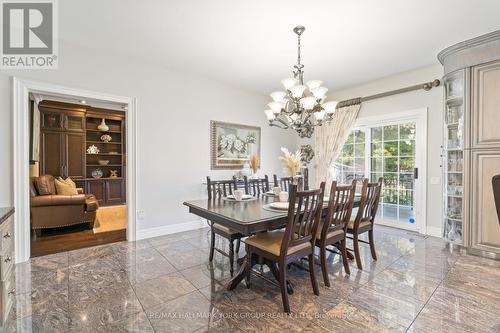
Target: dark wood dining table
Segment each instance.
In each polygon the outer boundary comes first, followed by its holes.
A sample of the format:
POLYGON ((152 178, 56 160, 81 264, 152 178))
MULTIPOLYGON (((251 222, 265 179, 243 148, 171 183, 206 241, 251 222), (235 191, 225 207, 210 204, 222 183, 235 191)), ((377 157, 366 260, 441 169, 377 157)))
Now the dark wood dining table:
MULTIPOLYGON (((208 200, 207 199, 187 201, 183 204, 189 208, 189 212, 198 216, 232 229, 244 235, 251 235, 256 233, 279 229, 283 228, 286 224, 287 220, 287 211, 272 211, 264 208, 264 206, 278 200, 275 196, 261 195, 254 200, 234 201, 226 200, 223 198, 208 200)), ((237 274, 232 278, 227 286, 228 290, 232 290, 244 279, 245 268, 243 265, 237 274)), ((354 207, 359 207, 360 197, 357 195, 354 200, 354 207)), ((276 272, 275 267, 270 267, 276 278, 276 272)), ((324 208, 326 214, 327 206, 325 203, 324 208)), ((244 266, 247 260, 242 260, 244 266)), ((288 289, 292 292, 291 285, 288 289)))

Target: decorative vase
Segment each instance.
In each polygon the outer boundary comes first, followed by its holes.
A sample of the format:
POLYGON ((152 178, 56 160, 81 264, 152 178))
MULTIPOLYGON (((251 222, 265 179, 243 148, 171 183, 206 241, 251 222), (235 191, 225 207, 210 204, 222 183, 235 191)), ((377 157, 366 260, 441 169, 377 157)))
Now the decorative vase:
POLYGON ((107 124, 105 123, 105 119, 103 118, 100 124, 97 128, 99 131, 103 131, 104 132, 109 130, 109 128, 107 124))
POLYGON ((252 175, 252 171, 250 167, 250 165, 248 161, 246 161, 243 166, 242 170, 241 171, 244 177, 245 176, 250 177, 252 175))
POLYGON ((91 174, 93 178, 96 178, 97 179, 102 177, 103 175, 103 171, 100 169, 97 169, 93 170, 91 174))
POLYGON ((299 172, 297 172, 295 176, 293 176, 292 180, 292 184, 297 185, 297 190, 299 191, 303 191, 304 189, 304 176, 299 172))

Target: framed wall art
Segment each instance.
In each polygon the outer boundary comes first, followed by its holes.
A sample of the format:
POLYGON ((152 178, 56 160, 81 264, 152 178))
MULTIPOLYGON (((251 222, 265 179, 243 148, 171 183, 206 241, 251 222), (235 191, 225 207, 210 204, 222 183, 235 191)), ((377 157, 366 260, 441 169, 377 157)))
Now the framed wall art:
POLYGON ((211 156, 211 169, 241 169, 245 163, 253 156, 257 156, 260 162, 261 129, 259 127, 237 124, 215 121, 210 121, 210 128, 211 156))

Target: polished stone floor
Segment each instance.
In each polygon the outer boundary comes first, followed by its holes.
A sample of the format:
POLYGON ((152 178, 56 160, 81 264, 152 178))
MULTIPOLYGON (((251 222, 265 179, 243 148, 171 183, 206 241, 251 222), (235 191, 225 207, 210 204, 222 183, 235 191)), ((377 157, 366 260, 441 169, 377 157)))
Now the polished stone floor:
MULTIPOLYGON (((232 292, 225 291, 224 285, 229 279, 228 259, 217 254, 212 266, 208 262, 208 228, 129 243, 124 242, 35 258, 16 267, 16 298, 14 308, 5 328, 6 332, 296 332, 500 332, 500 262, 466 255, 460 250, 452 249, 440 239, 420 236, 400 230, 376 226, 376 246, 379 258, 377 262, 371 261, 368 246, 362 246, 363 270, 357 270, 351 261, 351 276, 344 275, 337 256, 330 256, 330 288, 325 287, 318 267, 319 297, 313 294, 307 272, 295 266, 289 268, 289 277, 296 291, 290 297, 292 316, 283 315, 279 289, 261 278, 253 277, 251 289, 247 289, 243 283, 232 292)), ((225 246, 224 240, 218 239, 219 246, 225 246)))

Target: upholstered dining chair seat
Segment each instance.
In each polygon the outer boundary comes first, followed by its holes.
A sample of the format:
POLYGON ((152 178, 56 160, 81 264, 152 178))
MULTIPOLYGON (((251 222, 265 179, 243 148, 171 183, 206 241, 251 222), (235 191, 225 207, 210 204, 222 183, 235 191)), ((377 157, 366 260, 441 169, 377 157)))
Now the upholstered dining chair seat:
MULTIPOLYGON (((371 222, 369 221, 363 221, 365 222, 360 222, 359 227, 359 229, 361 229, 367 226, 370 226, 371 222)), ((354 218, 352 218, 349 222, 347 228, 349 230, 353 230, 354 228, 354 218)))
POLYGON ((230 234, 234 234, 238 232, 234 230, 224 226, 217 223, 214 223, 213 227, 225 233, 230 234))
MULTIPOLYGON (((284 230, 277 230, 279 231, 274 231, 259 233, 253 236, 248 237, 245 243, 249 245, 272 254, 279 257, 280 253, 281 245, 285 232, 284 230)), ((287 255, 293 254, 306 248, 311 247, 311 243, 307 242, 294 246, 290 246, 288 249, 287 255)))

